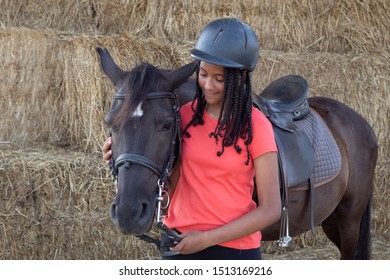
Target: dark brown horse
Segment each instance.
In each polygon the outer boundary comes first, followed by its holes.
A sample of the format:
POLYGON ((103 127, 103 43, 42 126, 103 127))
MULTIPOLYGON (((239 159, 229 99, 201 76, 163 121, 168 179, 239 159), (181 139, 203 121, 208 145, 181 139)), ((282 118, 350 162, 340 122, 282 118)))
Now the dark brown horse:
MULTIPOLYGON (((98 49, 102 69, 119 91, 114 96, 114 101, 105 121, 110 126, 113 139, 112 152, 112 168, 114 176, 117 180, 117 194, 111 208, 112 220, 124 234, 141 235, 149 231, 156 215, 158 223, 161 212, 161 201, 166 191, 168 176, 178 156, 180 144, 180 134, 178 123, 177 107, 191 100, 194 90, 194 80, 189 79, 197 67, 196 61, 175 70, 160 70, 145 62, 130 71, 124 71, 115 64, 107 50, 98 49)), ((295 236, 308 231, 313 225, 321 225, 326 235, 340 249, 341 259, 370 259, 370 213, 374 174, 377 156, 377 139, 370 125, 357 113, 345 105, 335 100, 322 97, 309 98, 310 108, 319 114, 331 132, 340 153, 340 169, 332 179, 309 190, 305 182, 288 190, 288 203, 289 235, 295 236), (309 202, 313 203, 312 209, 309 202)), ((264 240, 279 240, 281 223, 278 222, 262 231, 264 240)))

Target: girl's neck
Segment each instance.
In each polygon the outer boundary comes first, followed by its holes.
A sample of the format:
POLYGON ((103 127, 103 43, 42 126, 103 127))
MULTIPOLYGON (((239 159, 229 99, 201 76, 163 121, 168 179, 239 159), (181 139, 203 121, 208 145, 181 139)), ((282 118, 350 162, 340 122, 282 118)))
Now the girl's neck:
POLYGON ((220 115, 221 108, 222 107, 213 105, 207 104, 206 105, 205 109, 208 115, 212 118, 218 120, 220 115))

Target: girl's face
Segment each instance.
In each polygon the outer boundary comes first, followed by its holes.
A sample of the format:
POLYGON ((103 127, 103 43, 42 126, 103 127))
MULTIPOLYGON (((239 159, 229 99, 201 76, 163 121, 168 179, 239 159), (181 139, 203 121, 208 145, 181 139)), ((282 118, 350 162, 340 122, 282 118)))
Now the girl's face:
POLYGON ((225 80, 224 71, 224 67, 216 65, 201 61, 200 64, 200 68, 198 80, 199 85, 205 97, 205 99, 208 105, 221 107, 224 93, 224 78, 225 80))

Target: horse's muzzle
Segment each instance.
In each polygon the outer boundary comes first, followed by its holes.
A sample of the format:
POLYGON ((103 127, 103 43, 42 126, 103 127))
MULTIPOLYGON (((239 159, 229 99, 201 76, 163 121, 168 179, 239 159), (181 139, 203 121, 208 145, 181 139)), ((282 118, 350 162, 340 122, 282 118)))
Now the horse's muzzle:
POLYGON ((125 203, 125 205, 121 205, 120 201, 117 197, 111 206, 111 218, 113 222, 120 230, 123 234, 130 235, 139 235, 143 234, 149 230, 152 224, 153 217, 154 213, 154 208, 148 201, 142 202, 125 203))

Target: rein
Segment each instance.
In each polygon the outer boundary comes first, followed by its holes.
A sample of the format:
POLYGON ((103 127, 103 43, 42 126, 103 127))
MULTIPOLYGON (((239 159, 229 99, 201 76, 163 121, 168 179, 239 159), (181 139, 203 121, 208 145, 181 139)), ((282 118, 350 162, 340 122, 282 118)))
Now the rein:
MULTIPOLYGON (((180 120, 179 103, 176 95, 171 92, 151 92, 146 95, 146 100, 168 98, 173 100, 172 112, 174 117, 173 131, 171 136, 169 154, 168 158, 162 168, 152 160, 141 155, 133 154, 120 154, 115 161, 111 156, 110 165, 111 173, 116 184, 118 180, 119 167, 123 165, 127 168, 129 168, 131 164, 136 164, 149 169, 151 171, 158 177, 157 183, 158 191, 156 210, 156 221, 158 228, 166 233, 174 239, 172 240, 179 242, 181 239, 176 231, 168 228, 164 225, 162 217, 162 210, 166 209, 169 206, 170 200, 168 193, 168 178, 172 168, 181 152, 181 143, 180 120), (168 197, 166 204, 162 205, 164 194, 168 197)), ((136 236, 146 242, 155 244, 159 249, 162 242, 145 234, 136 236)), ((125 99, 125 93, 118 93, 114 95, 114 99, 125 99)))

